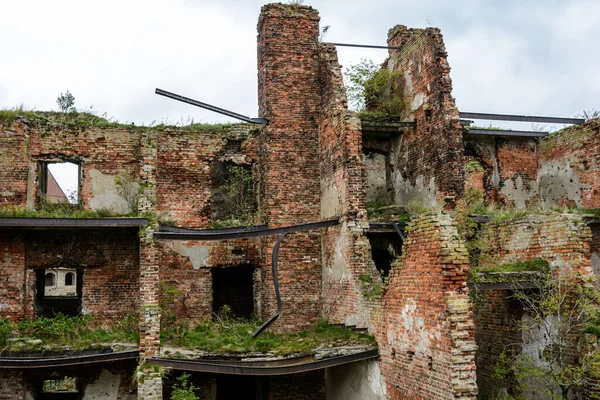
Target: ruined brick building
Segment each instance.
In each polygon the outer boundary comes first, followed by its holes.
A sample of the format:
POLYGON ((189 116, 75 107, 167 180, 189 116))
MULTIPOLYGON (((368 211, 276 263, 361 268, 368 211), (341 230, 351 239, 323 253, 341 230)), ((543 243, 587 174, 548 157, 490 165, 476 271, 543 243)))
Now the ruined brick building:
MULTIPOLYGON (((175 379, 186 370, 202 399, 475 399, 478 393, 489 396, 498 385, 492 378, 499 337, 514 334, 506 322, 520 312, 507 296, 508 288, 490 287, 483 307, 474 312, 468 289, 469 256, 451 210, 473 191, 506 207, 524 208, 539 203, 587 208, 600 208, 600 123, 596 119, 550 135, 471 131, 455 106, 445 46, 439 29, 410 29, 400 25, 389 30, 387 67, 402 74, 405 109, 398 119, 374 120, 349 111, 335 46, 319 42, 319 12, 307 6, 272 4, 263 7, 258 24, 259 115, 266 123, 183 127, 137 127, 106 123, 69 123, 26 114, 0 120, 0 206, 6 210, 0 222, 0 316, 15 323, 58 314, 91 316, 104 325, 118 324, 129 314, 139 319, 139 343, 88 344, 87 348, 31 349, 27 338, 20 352, 9 332, 0 332, 13 347, 0 354, 0 399, 87 398, 92 399, 169 398, 175 379), (308 330, 322 319, 374 335, 374 344, 321 348, 283 357, 257 352, 229 356, 179 351, 160 343, 166 321, 160 310, 166 306, 175 320, 212 320, 225 305, 236 315, 265 321, 280 310, 272 263, 277 271, 282 311, 267 330, 281 334, 308 330), (43 218, 35 214, 48 194, 48 164, 72 162, 79 167, 79 201, 86 211, 110 210, 114 216, 102 218, 43 218), (252 227, 215 228, 215 222, 227 215, 231 204, 223 190, 234 166, 249 173, 253 182, 252 227), (390 215, 368 213, 367 204, 385 205, 379 211, 416 203, 431 211, 415 213, 407 224, 390 215), (73 381, 73 391, 50 390, 67 377, 73 381)), ((574 269, 590 275, 600 271, 600 225, 571 214, 532 215, 482 226, 499 264, 543 257, 554 269, 574 269)))

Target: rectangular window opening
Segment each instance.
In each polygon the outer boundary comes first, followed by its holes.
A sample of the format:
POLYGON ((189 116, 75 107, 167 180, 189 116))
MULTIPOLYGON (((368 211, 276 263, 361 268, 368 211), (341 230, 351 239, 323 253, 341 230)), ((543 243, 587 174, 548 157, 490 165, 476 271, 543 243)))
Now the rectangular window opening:
POLYGON ((74 377, 66 377, 62 379, 56 379, 44 380, 42 384, 42 393, 57 393, 55 394, 64 393, 78 393, 79 391, 77 387, 77 379, 74 377))
POLYGON ((82 272, 80 268, 50 268, 46 269, 36 269, 36 315, 42 317, 53 317, 59 313, 71 316, 77 315, 81 312, 82 278, 82 272))
POLYGON ((45 162, 40 164, 39 189, 40 197, 45 202, 54 204, 59 203, 65 203, 76 204, 79 202, 80 180, 80 168, 79 164, 68 162, 45 162))
POLYGON ((219 315, 225 314, 238 318, 251 319, 254 314, 254 290, 253 283, 254 267, 249 265, 233 267, 212 268, 213 296, 213 310, 214 314, 219 315))
POLYGON ((218 221, 228 221, 230 226, 235 226, 248 225, 254 222, 254 214, 257 208, 256 191, 256 182, 251 165, 239 164, 229 161, 214 161, 211 165, 211 198, 210 202, 211 210, 211 219, 213 222, 218 221))

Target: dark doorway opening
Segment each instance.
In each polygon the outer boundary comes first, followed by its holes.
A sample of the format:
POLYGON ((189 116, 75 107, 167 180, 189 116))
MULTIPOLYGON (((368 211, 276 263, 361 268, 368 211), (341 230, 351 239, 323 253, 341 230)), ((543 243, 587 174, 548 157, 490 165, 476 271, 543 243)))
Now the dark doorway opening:
POLYGON ((233 399, 240 400, 256 400, 256 378, 252 376, 219 375, 217 378, 217 393, 216 400, 229 400, 233 399))
POLYGON ((227 306, 235 318, 243 318, 250 319, 253 315, 254 310, 253 283, 254 266, 246 265, 245 266, 216 268, 212 268, 213 296, 213 313, 218 314, 227 306))

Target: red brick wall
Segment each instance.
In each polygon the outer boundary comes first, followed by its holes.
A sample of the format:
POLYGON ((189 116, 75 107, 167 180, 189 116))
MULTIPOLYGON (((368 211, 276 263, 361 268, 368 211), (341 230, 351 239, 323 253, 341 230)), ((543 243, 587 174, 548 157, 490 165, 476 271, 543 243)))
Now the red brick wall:
POLYGON ((415 129, 406 129, 396 155, 394 177, 396 188, 396 203, 403 204, 423 195, 418 194, 420 185, 428 186, 433 178, 435 193, 429 196, 429 202, 437 200, 442 204, 445 196, 461 197, 464 189, 462 130, 459 121, 458 111, 451 93, 452 87, 446 49, 440 32, 438 28, 410 29, 399 24, 388 32, 388 46, 401 46, 402 50, 390 50, 390 56, 385 66, 399 72, 404 80, 403 95, 407 109, 402 116, 404 120, 414 120, 417 125, 415 129), (398 187, 401 180, 403 188, 398 187))
POLYGON ((590 208, 600 208, 600 119, 595 119, 584 124, 570 127, 541 139, 540 144, 540 161, 541 165, 540 178, 540 197, 548 202, 553 203, 590 208))
POLYGON ((26 202, 27 184, 27 180, 29 168, 28 147, 29 134, 26 125, 21 121, 15 121, 11 123, 6 122, 0 123, 0 206, 10 204, 21 206, 25 206, 26 202))
POLYGON ((27 270, 26 280, 21 280, 19 284, 27 286, 25 313, 28 318, 35 315, 33 304, 35 300, 35 269, 57 267, 83 267, 82 310, 109 319, 120 319, 124 314, 137 312, 139 294, 139 251, 137 230, 108 229, 104 231, 93 230, 85 231, 37 231, 27 233, 25 237, 26 262, 20 265, 14 264, 14 269, 27 270))
POLYGON ((402 259, 392 266, 389 283, 382 299, 382 309, 375 312, 375 336, 379 344, 381 357, 380 366, 387 387, 388 399, 474 399, 477 392, 475 381, 475 362, 474 327, 470 302, 467 292, 466 281, 468 270, 468 258, 466 249, 459 239, 455 224, 448 215, 431 213, 413 220, 408 227, 408 238, 403 247, 402 259))
POLYGON ((220 242, 183 242, 163 241, 159 242, 160 254, 160 273, 161 291, 163 299, 170 298, 170 305, 175 313, 182 318, 189 318, 197 322, 198 319, 212 319, 212 281, 211 268, 247 265, 258 267, 263 263, 259 253, 260 243, 258 239, 244 239, 220 242), (202 255, 191 261, 190 257, 184 255, 185 251, 199 251, 202 255), (180 246, 185 246, 182 252, 180 246), (169 289, 174 289, 168 294, 169 289))
POLYGON ((578 271, 587 274, 591 273, 590 249, 592 236, 590 228, 584 223, 579 215, 560 214, 542 215, 531 214, 522 217, 500 222, 491 222, 485 225, 484 238, 490 243, 485 253, 483 262, 492 265, 498 265, 541 258, 547 260, 552 268, 578 271))
POLYGON ((477 137, 469 136, 464 140, 465 150, 465 169, 468 171, 464 189, 472 188, 480 191, 487 200, 493 204, 523 208, 527 206, 534 205, 537 200, 538 145, 536 139, 507 138, 495 137, 477 137), (480 168, 473 168, 473 162, 478 163, 480 168))
POLYGON ((1 231, 0 234, 0 296, 2 307, 0 307, 0 318, 9 318, 14 321, 23 319, 26 314, 24 307, 25 297, 23 288, 25 283, 25 259, 26 255, 24 238, 22 234, 17 234, 13 231, 1 231))
MULTIPOLYGON (((258 57, 259 115, 270 120, 260 137, 261 171, 261 207, 263 222, 273 227, 320 220, 318 113, 320 102, 318 77, 319 63, 316 45, 319 33, 317 12, 309 7, 298 5, 269 4, 262 8, 258 26, 258 57)), ((320 233, 311 233, 296 233, 287 237, 283 243, 279 255, 279 274, 284 312, 275 325, 276 330, 293 330, 306 327, 316 322, 322 316, 320 233)), ((264 292, 265 311, 269 314, 275 310, 275 299, 270 272, 265 267, 264 292)), ((272 249, 276 239, 268 237, 265 241, 265 264, 270 263, 272 249)))

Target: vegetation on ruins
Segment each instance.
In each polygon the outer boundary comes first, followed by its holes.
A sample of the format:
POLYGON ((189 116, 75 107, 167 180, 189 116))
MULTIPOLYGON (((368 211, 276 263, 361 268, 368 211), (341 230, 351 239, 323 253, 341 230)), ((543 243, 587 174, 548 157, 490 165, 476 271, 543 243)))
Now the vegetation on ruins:
POLYGON ((200 398, 196 396, 196 391, 199 389, 190 382, 189 381, 190 374, 184 373, 178 377, 175 384, 173 385, 173 389, 171 395, 171 400, 195 400, 200 398))
POLYGON ((566 272, 559 275, 548 273, 534 281, 540 290, 515 289, 513 295, 523 306, 525 317, 515 322, 519 331, 533 343, 537 343, 538 347, 525 346, 521 343, 506 343, 506 348, 495 368, 495 375, 498 379, 514 373, 521 392, 529 392, 533 390, 549 399, 555 398, 568 399, 573 388, 584 385, 585 376, 598 375, 598 354, 591 354, 585 357, 580 357, 579 352, 585 349, 584 333, 597 326, 600 315, 600 295, 595 288, 592 281, 575 272, 566 272))
POLYGON ((41 202, 39 207, 35 210, 30 210, 25 207, 10 205, 0 206, 0 217, 13 217, 34 218, 38 217, 43 218, 102 218, 119 216, 112 211, 107 209, 90 210, 83 207, 81 203, 73 204, 66 202, 55 203, 45 202, 41 202))
POLYGON ((196 350, 216 354, 266 353, 277 355, 304 353, 317 349, 327 347, 336 347, 350 345, 374 345, 374 338, 367 334, 354 332, 348 328, 329 325, 327 321, 321 321, 308 330, 283 334, 277 334, 270 332, 264 332, 256 338, 252 338, 252 333, 262 324, 258 320, 246 320, 220 315, 216 321, 202 321, 194 325, 188 321, 180 321, 169 325, 161 324, 161 344, 196 350))
POLYGON ((12 322, 8 319, 0 319, 0 348, 5 352, 44 351, 52 350, 59 351, 66 347, 70 350, 79 350, 99 347, 112 342, 119 342, 135 344, 139 344, 138 316, 133 314, 127 314, 122 319, 109 323, 101 321, 97 317, 88 315, 70 316, 59 314, 51 318, 26 319, 19 322, 12 322))
POLYGON ((75 97, 68 91, 64 94, 62 93, 57 97, 56 102, 60 109, 65 115, 71 113, 75 113, 78 111, 75 107, 75 97))
POLYGON ((255 175, 251 169, 241 165, 229 165, 227 168, 228 174, 224 184, 220 186, 217 190, 224 194, 226 207, 228 211, 224 218, 212 222, 211 228, 223 228, 241 226, 250 226, 254 224, 256 205, 256 200, 255 195, 258 182, 255 175))
POLYGON ((383 111, 388 116, 399 116, 406 108, 405 101, 402 96, 402 89, 403 79, 401 74, 396 71, 390 71, 387 67, 382 68, 374 63, 372 60, 362 59, 359 63, 351 65, 344 73, 347 94, 350 105, 360 111, 366 109, 383 111))

